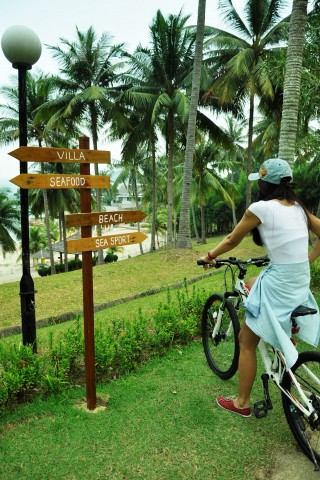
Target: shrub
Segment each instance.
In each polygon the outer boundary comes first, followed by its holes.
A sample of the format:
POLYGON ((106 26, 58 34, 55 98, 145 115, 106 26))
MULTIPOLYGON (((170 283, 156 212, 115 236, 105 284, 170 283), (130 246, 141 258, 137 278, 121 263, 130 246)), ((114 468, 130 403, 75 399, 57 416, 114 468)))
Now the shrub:
MULTIPOLYGON (((159 304, 156 312, 152 316, 144 314, 141 309, 129 318, 115 319, 108 318, 95 329, 95 357, 97 378, 104 382, 135 370, 142 363, 155 356, 164 354, 167 349, 175 345, 189 344, 199 333, 201 312, 207 293, 193 287, 191 294, 186 286, 177 291, 175 302, 171 297, 171 290, 167 291, 166 301, 159 304)), ((31 399, 36 395, 48 395, 59 392, 71 385, 83 383, 85 378, 84 355, 84 343, 82 322, 78 316, 69 328, 55 337, 50 332, 48 351, 34 355, 31 347, 0 345, 0 408, 8 407, 18 401, 25 401, 31 399)))
POLYGON ((38 269, 38 273, 41 277, 51 275, 51 268, 47 267, 48 266, 40 265, 38 269))
POLYGON ((310 268, 311 276, 311 281, 310 285, 312 290, 320 291, 319 290, 320 280, 320 269, 319 262, 314 262, 316 263, 311 264, 310 268))
POLYGON ((79 259, 74 259, 69 261, 68 262, 68 270, 71 271, 82 269, 82 261, 79 259))

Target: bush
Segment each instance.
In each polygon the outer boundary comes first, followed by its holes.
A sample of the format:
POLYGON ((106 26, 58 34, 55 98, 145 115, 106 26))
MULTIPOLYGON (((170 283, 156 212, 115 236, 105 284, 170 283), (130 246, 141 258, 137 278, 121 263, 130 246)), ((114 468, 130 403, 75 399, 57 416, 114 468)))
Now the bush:
POLYGON ((48 266, 40 265, 38 269, 38 273, 41 277, 51 275, 51 268, 47 267, 48 266))
POLYGON ((108 252, 105 257, 104 262, 106 263, 110 263, 114 262, 118 260, 118 256, 111 252, 108 252))
MULTIPOLYGON (((155 356, 164 354, 167 349, 176 345, 188 344, 199 334, 201 311, 208 293, 193 287, 191 295, 186 287, 176 292, 176 300, 172 301, 170 289, 167 293, 167 301, 159 304, 157 310, 153 316, 143 314, 141 309, 134 317, 112 320, 107 317, 106 321, 95 329, 95 357, 97 378, 104 382, 135 370, 142 363, 155 356)), ((0 345, 0 408, 8 407, 18 401, 25 401, 31 399, 36 395, 46 396, 61 391, 69 386, 85 382, 83 326, 80 318, 76 318, 73 324, 68 330, 54 338, 52 333, 49 334, 49 344, 48 351, 34 355, 31 347, 0 345)))
POLYGON ((82 261, 79 259, 76 259, 68 261, 68 270, 71 271, 82 269, 82 261))
MULTIPOLYGON (((68 271, 71 271, 78 270, 82 269, 82 262, 79 258, 68 261, 68 271)), ((49 266, 42 265, 38 267, 38 272, 41 277, 49 275, 51 275, 51 267, 49 266)), ((55 264, 55 270, 57 274, 60 273, 65 273, 65 267, 64 263, 59 263, 55 264)), ((92 262, 93 266, 95 266, 97 261, 97 257, 93 257, 92 262)), ((117 261, 114 259, 110 261, 117 261)), ((119 257, 115 256, 117 260, 117 258, 119 257)))
POLYGON ((320 269, 319 262, 314 262, 316 263, 311 264, 310 268, 311 278, 310 286, 312 290, 317 291, 315 292, 319 291, 320 279, 320 269))

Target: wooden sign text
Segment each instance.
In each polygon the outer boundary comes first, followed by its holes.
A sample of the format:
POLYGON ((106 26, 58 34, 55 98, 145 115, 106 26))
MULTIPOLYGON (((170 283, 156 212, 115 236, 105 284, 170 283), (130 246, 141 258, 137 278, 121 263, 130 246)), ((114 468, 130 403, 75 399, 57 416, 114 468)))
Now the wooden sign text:
POLYGON ((105 212, 83 213, 66 215, 65 218, 67 228, 71 227, 80 226, 105 225, 134 222, 134 223, 139 222, 144 219, 147 215, 141 211, 135 210, 124 210, 126 211, 105 212))
POLYGON ((113 247, 121 247, 127 245, 140 243, 146 239, 148 236, 140 232, 136 232, 132 233, 127 233, 119 235, 112 235, 96 237, 92 237, 73 240, 67 240, 67 253, 77 253, 87 251, 92 251, 110 248, 113 247))
POLYGON ((110 188, 110 176, 88 175, 48 174, 20 174, 9 181, 21 188, 28 189, 40 188, 45 189, 70 189, 74 188, 78 189, 91 188, 110 188))
POLYGON ((43 147, 35 147, 23 146, 9 152, 9 155, 23 162, 33 161, 31 162, 68 163, 98 163, 105 164, 110 163, 111 159, 110 151, 82 149, 49 148, 43 147))

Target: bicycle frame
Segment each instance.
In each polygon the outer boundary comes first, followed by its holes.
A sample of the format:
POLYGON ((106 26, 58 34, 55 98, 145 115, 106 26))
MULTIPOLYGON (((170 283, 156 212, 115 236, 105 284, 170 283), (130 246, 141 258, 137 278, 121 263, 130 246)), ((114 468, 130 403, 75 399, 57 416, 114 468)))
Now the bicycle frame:
MULTIPOLYGON (((291 369, 288 370, 291 380, 298 393, 303 404, 289 391, 282 387, 282 383, 283 377, 286 371, 286 364, 285 359, 281 351, 272 347, 274 354, 273 360, 268 352, 267 345, 261 338, 258 347, 265 370, 265 372, 268 376, 276 385, 290 400, 302 413, 308 417, 315 414, 315 410, 312 404, 312 400, 308 398, 291 369)), ((230 292, 224 297, 228 300, 232 302, 237 311, 239 310, 240 306, 247 298, 249 291, 243 279, 237 278, 234 288, 234 292, 230 292)), ((320 387, 320 381, 305 365, 303 368, 320 387)), ((217 325, 214 330, 218 331, 220 325, 217 325)))

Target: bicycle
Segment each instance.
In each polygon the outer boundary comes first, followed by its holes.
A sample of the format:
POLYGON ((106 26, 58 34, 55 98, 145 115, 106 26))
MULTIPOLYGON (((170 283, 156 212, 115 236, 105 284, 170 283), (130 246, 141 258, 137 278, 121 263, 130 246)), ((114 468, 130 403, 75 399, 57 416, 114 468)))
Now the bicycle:
MULTIPOLYGON (((297 361, 293 367, 287 371, 285 359, 281 351, 272 347, 268 348, 265 342, 261 338, 258 347, 265 370, 261 377, 263 384, 264 399, 255 403, 253 408, 256 418, 264 418, 273 407, 269 391, 269 380, 271 379, 281 392, 283 408, 288 425, 294 437, 305 454, 314 464, 316 472, 320 469, 319 465, 320 461, 320 353, 315 351, 306 351, 299 353, 297 361)), ((223 380, 230 379, 238 370, 239 348, 238 334, 240 330, 239 311, 249 292, 244 280, 249 265, 263 267, 269 263, 269 259, 265 257, 253 258, 246 260, 242 260, 231 257, 227 259, 217 259, 214 268, 227 267, 225 273, 231 270, 232 274, 232 290, 221 294, 212 294, 207 300, 204 307, 202 317, 202 339, 204 351, 209 367, 223 380)), ((297 319, 301 316, 315 314, 317 310, 303 306, 299 306, 291 313, 292 329, 293 334, 298 332, 299 328, 297 319)), ((211 266, 201 260, 197 260, 198 265, 211 266)))

